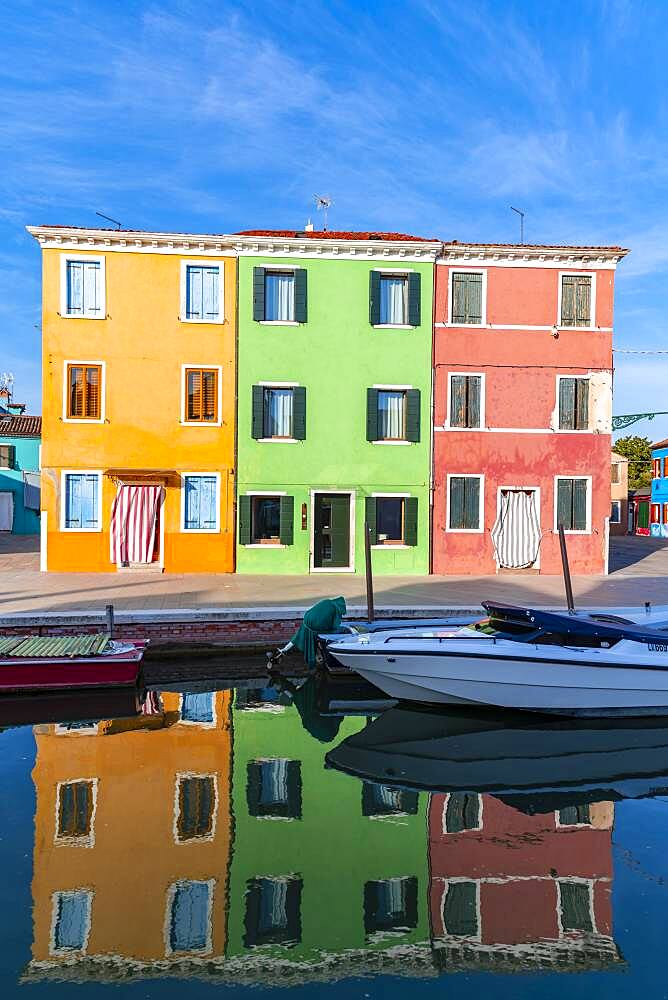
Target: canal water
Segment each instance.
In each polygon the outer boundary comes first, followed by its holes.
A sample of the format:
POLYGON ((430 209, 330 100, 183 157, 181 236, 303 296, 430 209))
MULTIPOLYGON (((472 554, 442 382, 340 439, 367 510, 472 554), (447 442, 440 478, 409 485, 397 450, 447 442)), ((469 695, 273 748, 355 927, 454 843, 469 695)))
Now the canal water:
POLYGON ((0 996, 102 997, 110 992, 140 998, 214 995, 214 990, 247 997, 266 991, 335 998, 416 997, 590 997, 667 996, 668 884, 668 772, 663 723, 617 731, 550 723, 531 732, 511 720, 440 717, 388 707, 372 689, 309 681, 306 689, 293 686, 151 692, 134 701, 129 695, 2 702, 0 744, 0 996))

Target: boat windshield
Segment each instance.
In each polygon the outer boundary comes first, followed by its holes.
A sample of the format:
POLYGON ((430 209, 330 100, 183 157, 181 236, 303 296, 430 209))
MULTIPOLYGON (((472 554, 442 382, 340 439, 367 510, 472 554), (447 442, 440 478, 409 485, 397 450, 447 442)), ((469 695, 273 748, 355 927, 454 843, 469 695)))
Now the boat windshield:
POLYGON ((510 639, 516 642, 525 642, 538 645, 551 645, 564 647, 585 648, 612 648, 620 639, 614 636, 599 636, 594 633, 590 634, 583 633, 573 634, 537 629, 532 625, 504 620, 487 618, 476 623, 469 627, 480 633, 491 637, 510 639))
POLYGON ((487 618, 475 623, 471 627, 477 632, 490 636, 502 638, 507 637, 512 638, 517 641, 522 641, 536 635, 538 630, 532 625, 497 619, 487 618))

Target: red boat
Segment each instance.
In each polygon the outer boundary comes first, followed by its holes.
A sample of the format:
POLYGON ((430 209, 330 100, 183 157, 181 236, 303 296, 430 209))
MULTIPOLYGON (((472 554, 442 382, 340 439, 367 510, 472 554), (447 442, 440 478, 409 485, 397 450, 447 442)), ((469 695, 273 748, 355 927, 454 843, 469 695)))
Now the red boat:
POLYGON ((142 659, 148 640, 120 642, 103 635, 86 635, 82 636, 22 636, 0 637, 0 692, 126 686, 136 684, 142 659))

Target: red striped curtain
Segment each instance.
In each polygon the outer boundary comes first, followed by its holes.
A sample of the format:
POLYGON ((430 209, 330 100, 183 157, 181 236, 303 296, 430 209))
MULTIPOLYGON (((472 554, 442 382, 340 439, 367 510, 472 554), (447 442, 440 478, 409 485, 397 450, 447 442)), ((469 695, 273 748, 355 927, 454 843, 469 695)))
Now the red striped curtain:
POLYGON ((162 487, 157 485, 121 485, 114 502, 111 521, 112 560, 119 566, 135 563, 150 563, 153 557, 158 509, 162 496, 162 487))

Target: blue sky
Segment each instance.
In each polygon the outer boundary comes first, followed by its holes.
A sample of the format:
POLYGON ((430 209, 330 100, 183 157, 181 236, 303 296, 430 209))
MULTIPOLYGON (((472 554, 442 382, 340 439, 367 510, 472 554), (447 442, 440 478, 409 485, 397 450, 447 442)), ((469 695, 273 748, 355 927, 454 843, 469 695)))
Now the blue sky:
MULTIPOLYGON (((668 299, 668 74, 666 4, 617 1, 465 2, 447 0, 248 2, 174 0, 159 4, 137 2, 42 4, 16 1, 3 6, 0 63, 0 369, 16 374, 16 394, 36 410, 40 404, 40 266, 38 248, 23 228, 28 223, 97 225, 96 209, 120 220, 127 228, 215 232, 261 227, 301 227, 312 212, 315 191, 333 197, 330 228, 389 229, 458 240, 513 241, 519 233, 510 203, 526 210, 526 242, 623 244, 633 250, 617 272, 616 347, 668 349, 665 316, 668 299)), ((615 413, 668 408, 668 356, 617 355, 615 413)), ((651 437, 668 436, 668 416, 635 427, 651 437)))

